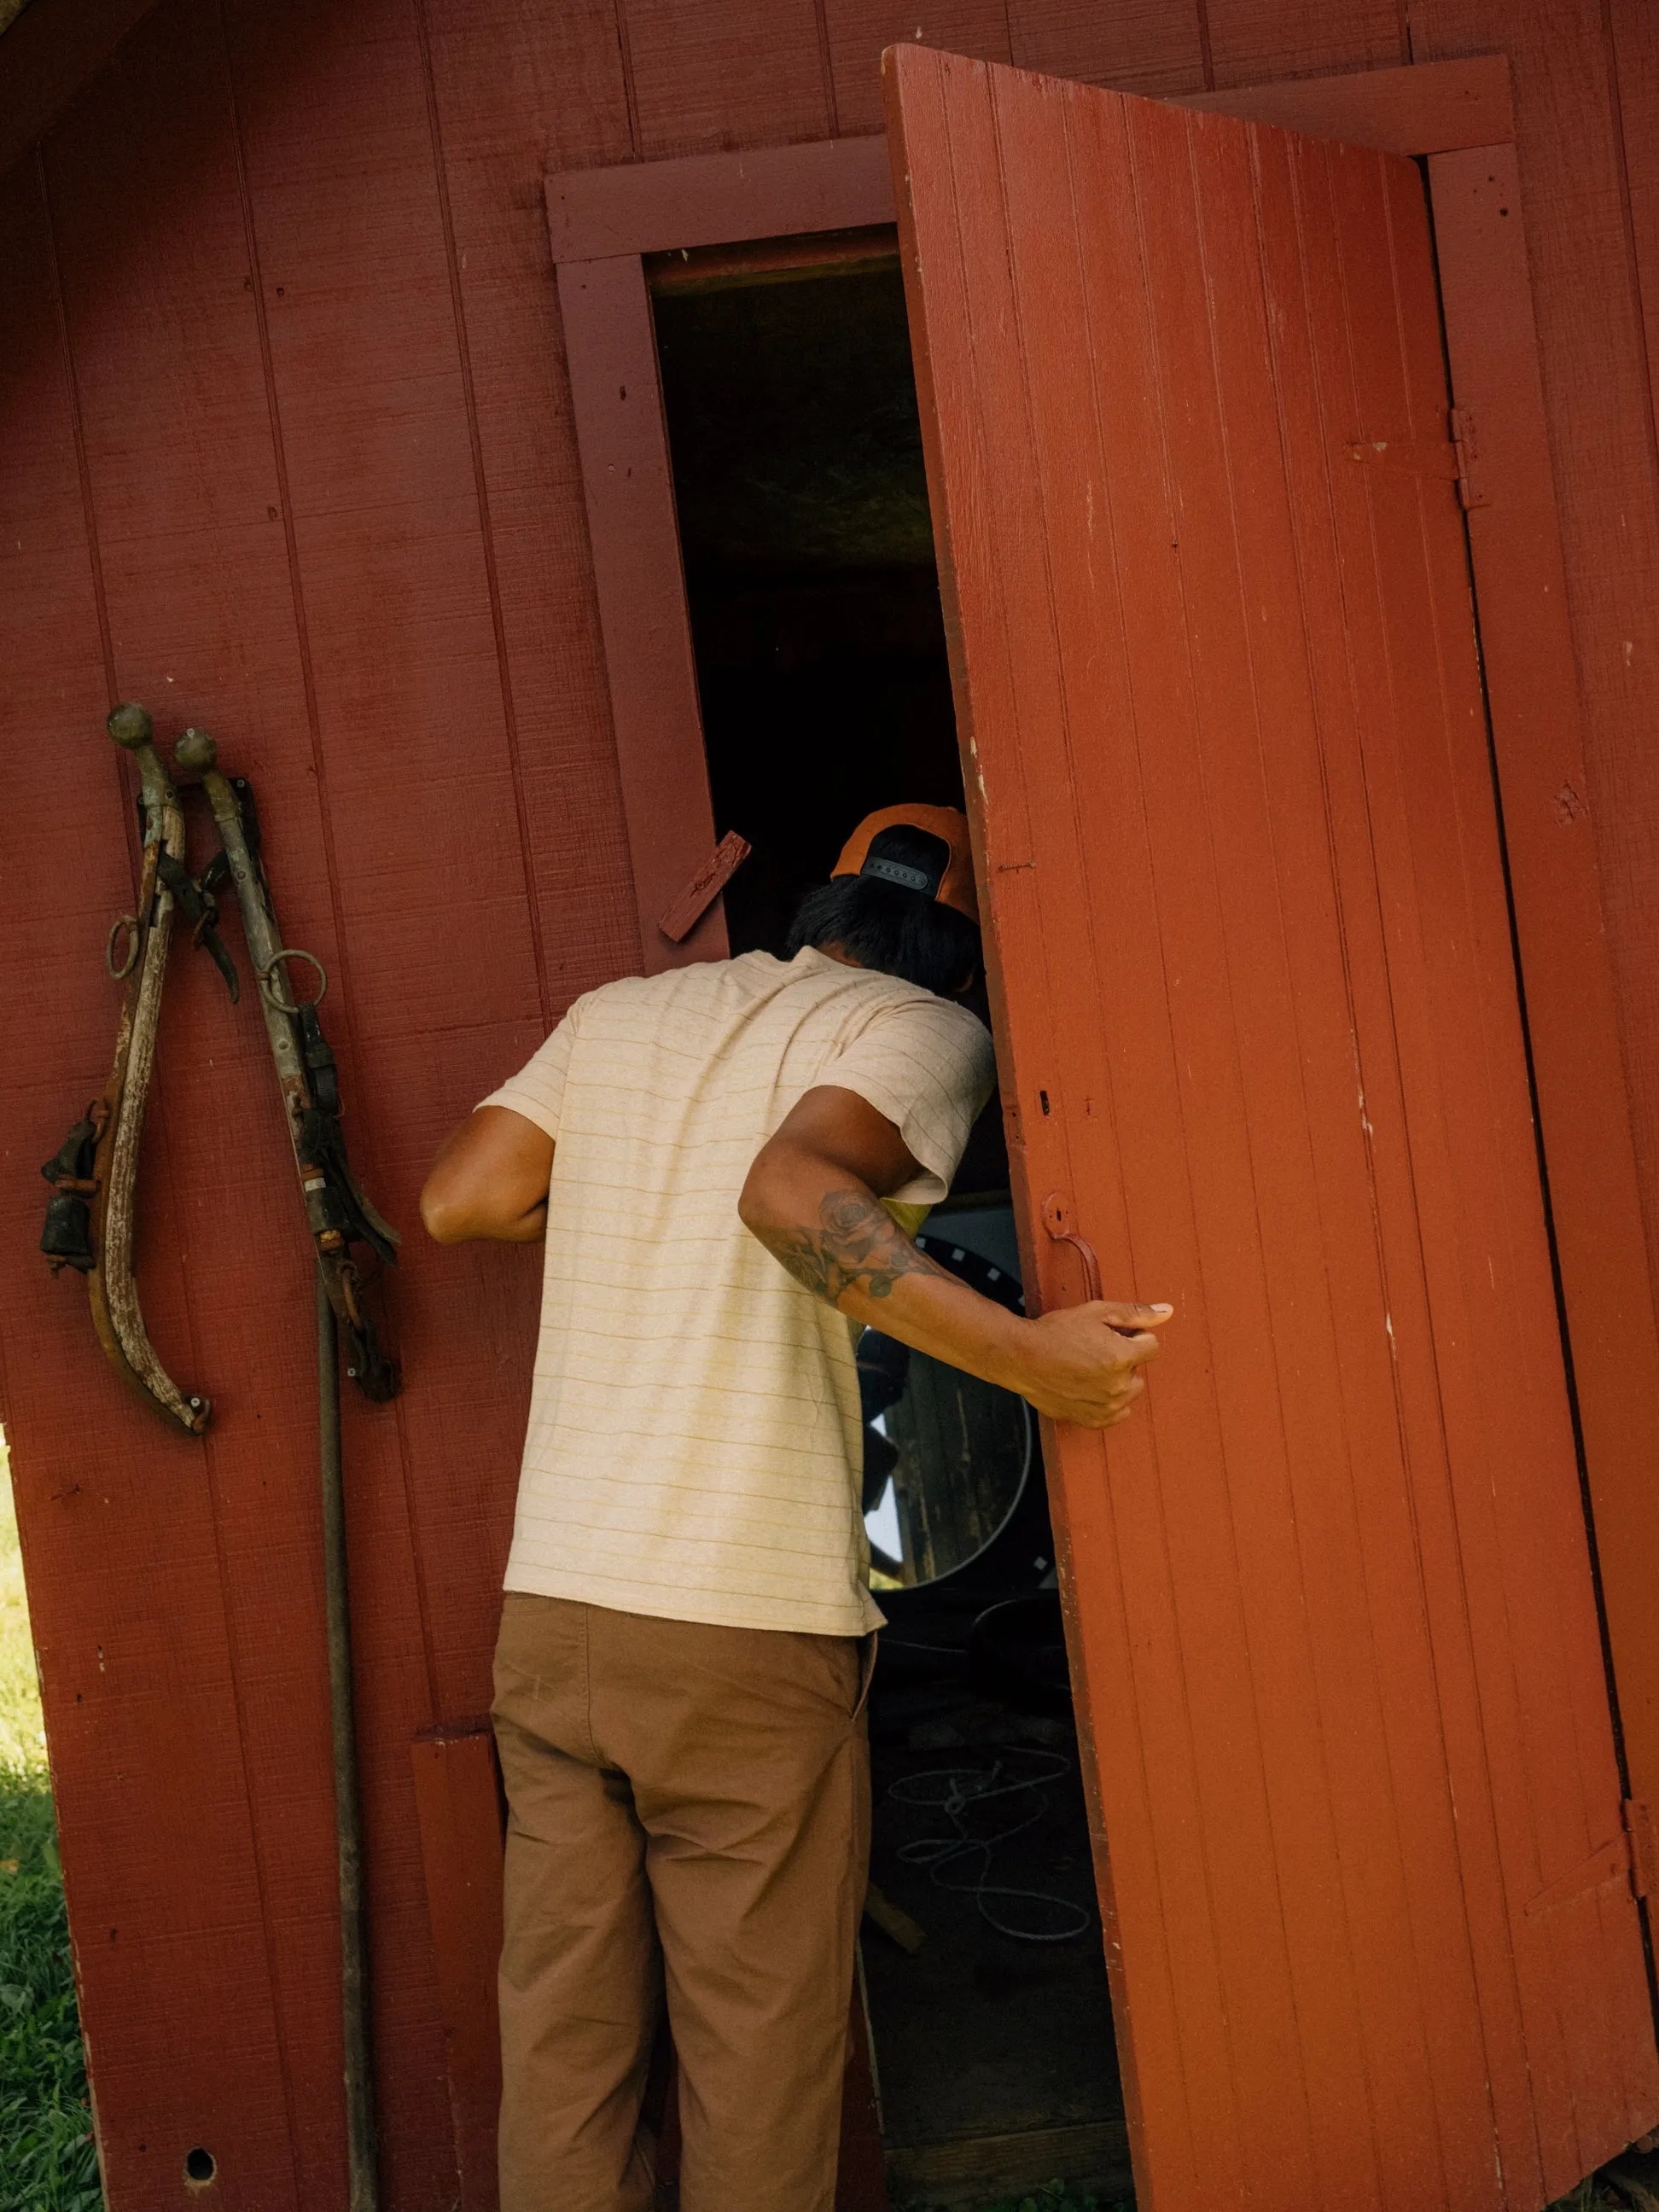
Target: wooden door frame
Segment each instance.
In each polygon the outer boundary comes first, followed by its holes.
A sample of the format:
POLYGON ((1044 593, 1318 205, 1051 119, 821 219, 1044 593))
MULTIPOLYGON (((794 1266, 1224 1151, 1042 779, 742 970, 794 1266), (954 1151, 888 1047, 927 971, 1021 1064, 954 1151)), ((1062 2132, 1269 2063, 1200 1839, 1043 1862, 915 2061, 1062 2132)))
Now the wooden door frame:
POLYGON ((660 929, 661 918, 707 863, 715 841, 650 304, 641 257, 651 253, 894 223, 896 217, 884 136, 558 174, 546 180, 547 203, 645 972, 726 953, 724 916, 712 900, 702 920, 676 943, 660 929))
MULTIPOLYGON (((1582 1439, 1638 1859, 1649 1802, 1659 1806, 1659 1525, 1648 1495, 1659 1429, 1659 1343, 1584 762, 1583 729, 1522 215, 1506 57, 1492 56, 1203 94, 1172 103, 1376 147, 1426 161, 1455 399, 1470 473, 1469 541, 1577 1423, 1582 1439)), ((547 179, 547 199, 647 968, 724 951, 724 926, 714 910, 679 947, 662 938, 654 921, 713 844, 713 823, 643 254, 892 222, 895 207, 885 137, 872 137, 559 174, 547 179)))

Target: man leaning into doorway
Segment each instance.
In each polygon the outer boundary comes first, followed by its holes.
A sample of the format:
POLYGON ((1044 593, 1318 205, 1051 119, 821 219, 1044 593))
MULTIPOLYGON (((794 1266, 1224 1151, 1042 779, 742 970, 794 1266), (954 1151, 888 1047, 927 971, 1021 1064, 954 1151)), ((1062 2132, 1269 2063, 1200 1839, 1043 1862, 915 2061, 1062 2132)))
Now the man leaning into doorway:
POLYGON ((648 2212, 654 2185, 639 2120, 648 2057, 665 1999, 679 2065, 683 2212, 829 2212, 834 2200, 844 2048, 867 1851, 868 1778, 863 1710, 878 1625, 859 1503, 861 1424, 853 1339, 863 1323, 1024 1396, 1053 1419, 1103 1428, 1128 1414, 1166 1308, 1094 1304, 1024 1319, 981 1297, 925 1257, 902 1225, 944 1195, 994 1076, 989 1035, 953 997, 975 980, 981 950, 965 818, 917 805, 871 816, 797 916, 787 960, 759 952, 611 983, 580 1000, 532 1060, 447 1140, 422 1196, 424 1221, 437 1239, 547 1240, 540 1335, 495 1669, 495 1723, 509 1801, 501 1996, 503 2071, 500 2180, 502 2212, 648 2212))

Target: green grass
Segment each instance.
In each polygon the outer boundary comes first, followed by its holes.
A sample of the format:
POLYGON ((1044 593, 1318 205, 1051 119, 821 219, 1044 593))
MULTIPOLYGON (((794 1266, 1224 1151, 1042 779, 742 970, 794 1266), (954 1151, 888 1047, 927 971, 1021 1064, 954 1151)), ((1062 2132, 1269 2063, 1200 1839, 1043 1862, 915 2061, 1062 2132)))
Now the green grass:
POLYGON ((102 2199, 94 2147, 40 1707, 5 1450, 0 1441, 0 2212, 99 2212, 102 2199))

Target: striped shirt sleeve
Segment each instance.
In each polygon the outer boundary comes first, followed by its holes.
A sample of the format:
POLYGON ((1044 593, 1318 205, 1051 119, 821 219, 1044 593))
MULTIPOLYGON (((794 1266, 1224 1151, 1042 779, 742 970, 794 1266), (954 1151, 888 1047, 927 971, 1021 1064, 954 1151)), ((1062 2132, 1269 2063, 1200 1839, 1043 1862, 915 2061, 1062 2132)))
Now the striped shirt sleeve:
POLYGON ((479 1102, 480 1105, 505 1107, 524 1116, 556 1143, 558 1137, 566 1081, 574 1042, 577 1018, 581 1003, 578 1001, 523 1068, 506 1083, 479 1102))
POLYGON ((974 1123, 994 1088, 995 1073, 991 1036, 976 1017, 949 1001, 919 998, 883 1009, 819 1075, 819 1083, 854 1091, 896 1126, 924 1173, 894 1195, 908 1201, 932 1204, 945 1196, 974 1123))

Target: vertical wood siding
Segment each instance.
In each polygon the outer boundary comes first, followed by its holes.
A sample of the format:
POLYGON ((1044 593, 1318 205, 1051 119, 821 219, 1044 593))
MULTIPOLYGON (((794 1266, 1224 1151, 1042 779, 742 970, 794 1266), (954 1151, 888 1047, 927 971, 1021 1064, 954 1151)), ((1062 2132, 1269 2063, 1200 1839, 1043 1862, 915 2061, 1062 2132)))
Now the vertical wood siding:
POLYGON ((1607 25, 1619 98, 1617 122, 1622 145, 1632 252, 1636 266, 1650 392, 1659 374, 1659 15, 1642 0, 1610 0, 1607 25))
MULTIPOLYGON (((1659 475, 1655 467, 1653 407, 1623 148, 1650 149, 1659 121, 1652 76, 1639 66, 1639 7, 1614 15, 1632 71, 1632 106, 1620 106, 1615 42, 1595 5, 1510 7, 1498 0, 1413 0, 1413 52, 1419 61, 1477 51, 1508 51, 1513 62, 1517 140, 1553 453, 1587 729, 1587 750, 1612 948, 1617 967, 1635 1133, 1644 1176, 1650 1259, 1659 1273, 1659 750, 1643 735, 1659 726, 1659 475)), ((1650 311, 1659 270, 1649 259, 1647 297, 1650 311)))
POLYGON ((1331 9, 1318 0, 1206 0, 1208 44, 1214 84, 1218 88, 1268 82, 1273 78, 1312 76, 1389 65, 1408 60, 1398 0, 1347 0, 1347 4, 1331 9))
POLYGON ((1213 88, 1215 80, 1208 62, 1204 9, 1165 4, 1164 0, 1129 0, 1131 3, 1105 10, 1087 0, 1008 0, 1013 62, 1018 66, 1151 95, 1213 88))
POLYGON ((824 0, 823 11, 831 62, 837 132, 873 132, 882 127, 879 73, 870 67, 870 57, 900 41, 917 40, 934 47, 992 60, 1012 61, 1011 13, 1005 0, 926 0, 907 6, 906 0, 824 0))
POLYGON ((211 1437, 195 1448, 151 1427, 96 1358, 79 1287, 38 1261, 39 1162, 101 1080, 114 1030, 102 936, 132 896, 130 793, 100 726, 112 698, 145 697, 168 733, 201 720, 260 791, 284 933, 326 960, 350 1133, 370 1190, 410 1238, 391 1297, 411 1383, 397 1409, 346 1408, 391 2212, 440 2212, 454 2189, 407 1754, 416 1726, 482 1709, 533 1340, 534 1258, 424 1245, 413 1199, 436 1139, 581 991, 635 963, 638 946, 541 193, 547 170, 877 128, 879 46, 902 36, 1150 92, 1506 47, 1511 50, 1558 477, 1638 1126, 1659 1228, 1659 769, 1654 596, 1659 518, 1644 326, 1659 297, 1655 58, 1640 6, 1413 0, 1407 22, 1382 0, 920 0, 914 16, 878 0, 165 0, 26 164, 0 183, 0 659, 11 754, 0 986, 9 1038, 0 1218, 0 1362, 114 2212, 176 2202, 184 2150, 212 2148, 246 2207, 313 2208, 343 2202, 320 1566, 315 1543, 311 1290, 272 1081, 251 1006, 232 1012, 207 964, 176 953, 143 1178, 143 1285, 156 1342, 218 1404, 211 1437))

